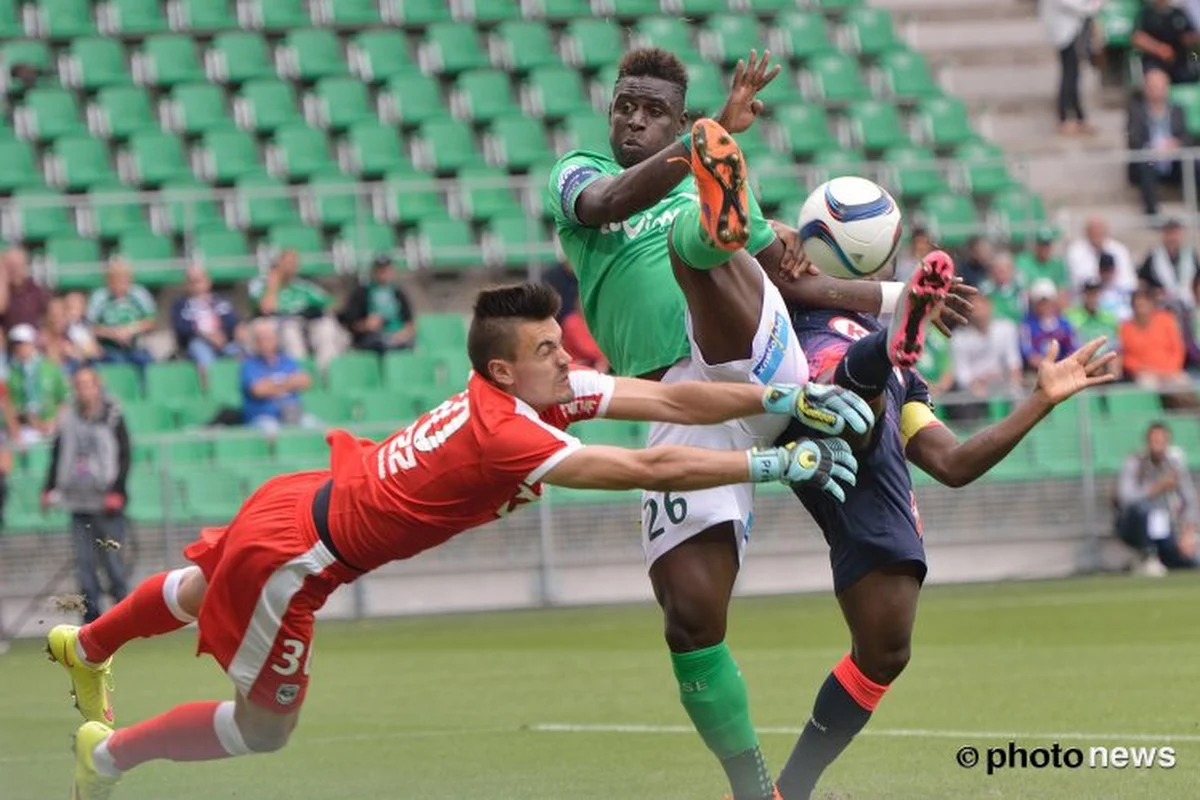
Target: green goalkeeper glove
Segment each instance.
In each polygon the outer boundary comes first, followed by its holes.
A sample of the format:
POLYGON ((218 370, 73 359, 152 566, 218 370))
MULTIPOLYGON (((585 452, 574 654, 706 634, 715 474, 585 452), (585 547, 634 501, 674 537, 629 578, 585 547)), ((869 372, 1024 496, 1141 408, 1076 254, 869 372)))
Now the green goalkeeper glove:
POLYGON ((786 385, 769 385, 764 393, 763 406, 768 412, 789 415, 820 434, 839 436, 847 426, 856 434, 866 434, 874 424, 874 415, 869 405, 852 391, 837 386, 809 382, 802 386, 786 385))
POLYGON ((839 502, 845 502, 845 492, 838 480, 849 486, 856 485, 857 462, 848 443, 838 438, 817 440, 800 439, 780 447, 751 449, 748 453, 752 480, 759 483, 777 480, 788 485, 816 489, 826 492, 839 502))

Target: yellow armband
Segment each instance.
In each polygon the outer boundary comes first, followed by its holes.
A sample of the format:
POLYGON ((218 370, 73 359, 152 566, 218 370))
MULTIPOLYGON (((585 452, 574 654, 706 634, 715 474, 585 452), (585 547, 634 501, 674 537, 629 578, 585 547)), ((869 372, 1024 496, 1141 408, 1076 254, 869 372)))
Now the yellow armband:
POLYGON ((905 403, 902 408, 900 418, 900 425, 902 441, 905 447, 914 435, 929 425, 941 423, 934 414, 932 408, 926 403, 913 401, 905 403))

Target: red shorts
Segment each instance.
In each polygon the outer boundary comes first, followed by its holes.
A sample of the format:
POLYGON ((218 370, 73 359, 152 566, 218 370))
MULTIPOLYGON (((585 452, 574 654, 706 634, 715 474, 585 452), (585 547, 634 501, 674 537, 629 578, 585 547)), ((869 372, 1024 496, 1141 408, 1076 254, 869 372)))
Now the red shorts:
POLYGON ((359 574, 338 562, 318 537, 310 509, 315 492, 331 476, 327 470, 282 475, 265 483, 245 502, 229 526, 203 529, 200 539, 185 548, 185 556, 200 567, 209 583, 199 616, 199 652, 213 654, 240 692, 258 706, 284 713, 297 709, 303 701, 309 677, 315 613, 337 586, 355 579, 359 574))

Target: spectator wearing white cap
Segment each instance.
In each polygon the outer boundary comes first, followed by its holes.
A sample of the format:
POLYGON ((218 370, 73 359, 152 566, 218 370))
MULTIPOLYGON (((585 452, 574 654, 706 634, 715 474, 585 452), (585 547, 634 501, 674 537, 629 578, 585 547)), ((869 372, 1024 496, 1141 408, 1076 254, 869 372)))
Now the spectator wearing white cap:
POLYGON ((9 353, 9 391, 15 413, 16 430, 9 430, 15 439, 23 444, 36 442, 54 434, 58 413, 70 394, 65 372, 59 365, 41 354, 37 346, 38 334, 31 324, 19 324, 8 333, 9 353))
POLYGON ((1021 352, 1026 368, 1035 372, 1041 364, 1052 342, 1058 342, 1060 355, 1067 355, 1075 350, 1073 327, 1062 314, 1058 296, 1058 289, 1050 279, 1042 278, 1035 281, 1029 291, 1029 311, 1021 325, 1021 352))

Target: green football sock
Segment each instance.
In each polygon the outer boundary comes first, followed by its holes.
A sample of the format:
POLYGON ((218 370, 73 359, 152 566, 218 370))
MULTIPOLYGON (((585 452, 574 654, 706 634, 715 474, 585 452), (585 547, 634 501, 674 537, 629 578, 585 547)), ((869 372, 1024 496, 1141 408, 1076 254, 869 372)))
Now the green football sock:
POLYGON ((685 264, 694 269, 707 271, 727 262, 731 255, 729 251, 716 247, 711 238, 700 223, 700 207, 698 203, 689 206, 679 213, 673 223, 670 234, 670 244, 673 251, 685 264))
POLYGON ((749 715, 747 691, 743 677, 726 643, 692 652, 671 654, 675 676, 680 686, 681 701, 696 729, 710 750, 720 759, 728 777, 736 800, 746 800, 772 797, 772 780, 759 748, 758 739, 749 715))

